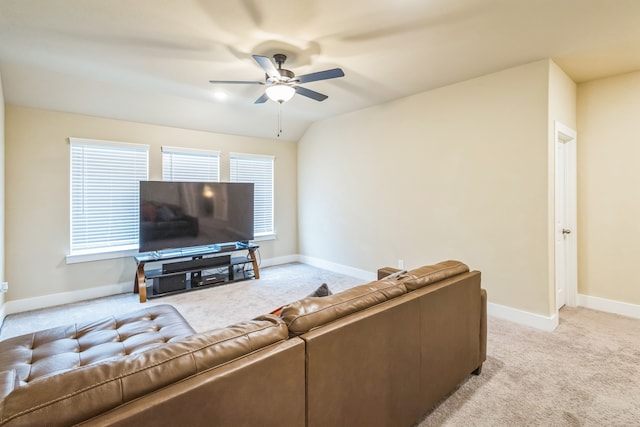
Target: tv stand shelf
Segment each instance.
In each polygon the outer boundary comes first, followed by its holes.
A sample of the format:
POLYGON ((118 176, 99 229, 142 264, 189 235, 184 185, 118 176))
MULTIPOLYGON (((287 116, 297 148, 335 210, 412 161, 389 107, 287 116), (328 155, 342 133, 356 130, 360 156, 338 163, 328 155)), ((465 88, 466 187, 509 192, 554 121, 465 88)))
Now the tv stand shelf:
POLYGON ((225 245, 217 245, 160 252, 153 252, 141 253, 135 256, 137 267, 136 275, 134 281, 134 293, 138 293, 142 303, 151 298, 215 286, 219 285, 253 278, 259 279, 259 268, 255 253, 259 245, 236 243, 225 245), (232 256, 232 252, 247 251, 247 256, 232 256), (161 264, 160 269, 155 265, 149 268, 148 264, 161 264), (246 264, 251 264, 251 269, 246 269, 246 264))

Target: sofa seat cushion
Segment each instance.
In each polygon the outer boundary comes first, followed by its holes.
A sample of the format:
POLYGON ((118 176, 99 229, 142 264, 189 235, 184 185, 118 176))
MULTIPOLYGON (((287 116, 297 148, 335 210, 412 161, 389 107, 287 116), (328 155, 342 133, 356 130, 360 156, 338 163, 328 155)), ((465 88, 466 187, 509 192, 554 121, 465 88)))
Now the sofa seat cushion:
POLYGON ((308 297, 285 306, 282 310, 280 315, 288 326, 290 336, 296 336, 307 332, 314 328, 402 295, 407 292, 405 285, 397 279, 375 281, 334 294, 323 297, 308 297))
POLYGON ((168 342, 178 340, 195 332, 183 317, 171 305, 157 305, 126 314, 118 315, 92 322, 81 323, 49 329, 11 338, 0 342, 0 372, 15 372, 16 379, 11 380, 9 375, 5 376, 7 380, 3 388, 5 393, 11 390, 9 382, 13 381, 16 386, 23 386, 37 379, 116 357, 140 353, 168 342))
POLYGON ((17 388, 5 398, 0 406, 0 425, 7 423, 11 425, 46 425, 55 417, 57 425, 72 425, 89 419, 131 401, 207 370, 224 365, 273 344, 285 341, 288 337, 287 327, 281 319, 275 316, 266 315, 257 319, 246 321, 228 327, 190 335, 142 352, 106 360, 31 381, 25 386, 17 388))
POLYGON ((448 261, 444 261, 436 264, 424 266, 408 271, 407 273, 400 276, 408 291, 412 291, 459 274, 469 272, 469 267, 460 261, 450 260, 448 261))

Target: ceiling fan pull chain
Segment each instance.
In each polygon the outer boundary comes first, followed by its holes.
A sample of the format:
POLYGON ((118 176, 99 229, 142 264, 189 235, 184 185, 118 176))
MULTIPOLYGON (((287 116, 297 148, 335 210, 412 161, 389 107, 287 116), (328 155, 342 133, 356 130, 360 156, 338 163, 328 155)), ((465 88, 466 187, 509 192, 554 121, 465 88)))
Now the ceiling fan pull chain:
POLYGON ((278 130, 277 137, 279 138, 282 132, 282 104, 281 102, 278 106, 278 130))

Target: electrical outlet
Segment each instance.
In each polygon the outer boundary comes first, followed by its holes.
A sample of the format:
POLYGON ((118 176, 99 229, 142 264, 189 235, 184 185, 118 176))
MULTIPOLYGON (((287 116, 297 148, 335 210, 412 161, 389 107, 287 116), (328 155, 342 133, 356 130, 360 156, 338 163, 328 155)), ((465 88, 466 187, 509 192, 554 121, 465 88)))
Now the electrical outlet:
POLYGON ((7 292, 8 290, 8 282, 2 282, 0 286, 0 292, 7 292))
POLYGON ((400 259, 399 259, 397 264, 397 268, 401 270, 404 270, 404 260, 400 259))

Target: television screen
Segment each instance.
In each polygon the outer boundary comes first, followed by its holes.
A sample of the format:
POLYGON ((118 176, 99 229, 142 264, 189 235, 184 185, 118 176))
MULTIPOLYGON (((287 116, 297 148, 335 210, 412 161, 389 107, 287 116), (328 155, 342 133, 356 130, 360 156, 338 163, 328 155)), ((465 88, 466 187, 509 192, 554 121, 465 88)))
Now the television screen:
POLYGON ((190 182, 140 181, 140 209, 139 252, 145 252, 252 240, 254 236, 254 185, 249 183, 190 182))

